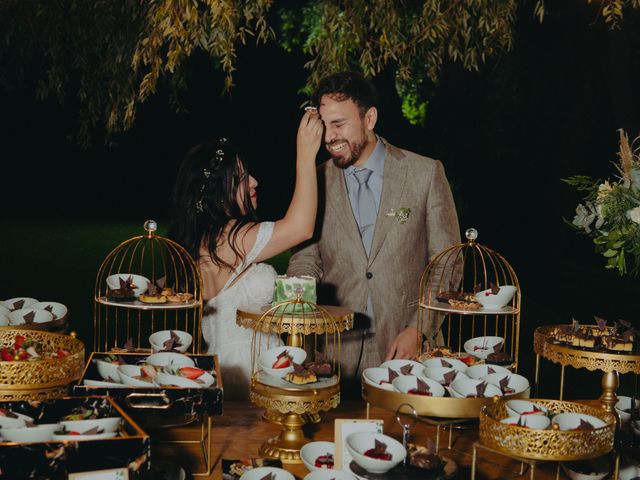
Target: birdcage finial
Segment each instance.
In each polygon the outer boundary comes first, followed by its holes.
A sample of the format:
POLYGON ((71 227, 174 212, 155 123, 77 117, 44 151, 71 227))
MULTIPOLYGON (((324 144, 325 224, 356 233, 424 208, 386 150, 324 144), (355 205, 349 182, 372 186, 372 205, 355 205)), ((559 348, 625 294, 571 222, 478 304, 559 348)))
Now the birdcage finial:
POLYGON ((474 243, 478 236, 478 231, 474 228, 468 228, 465 232, 465 236, 467 239, 469 244, 470 243, 474 243))
POLYGON ((149 219, 151 220, 147 220, 144 224, 144 228, 148 233, 148 237, 152 237, 154 233, 157 229, 157 223, 155 220, 149 219))

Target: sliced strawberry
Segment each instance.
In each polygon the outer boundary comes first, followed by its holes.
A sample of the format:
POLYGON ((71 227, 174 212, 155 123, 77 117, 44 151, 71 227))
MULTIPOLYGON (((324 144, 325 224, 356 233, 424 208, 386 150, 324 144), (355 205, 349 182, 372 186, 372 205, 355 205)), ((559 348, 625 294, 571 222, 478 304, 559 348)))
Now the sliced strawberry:
POLYGON ((204 370, 194 367, 181 367, 179 370, 179 374, 182 376, 192 380, 197 378, 204 374, 205 372, 204 370))
POLYGON ((57 353, 57 357, 59 358, 63 358, 71 354, 67 351, 63 350, 58 350, 57 353))
POLYGON ((16 334, 14 348, 17 348, 15 349, 22 347, 23 344, 26 339, 26 337, 18 334, 17 336, 16 334))
POLYGON ((146 364, 141 367, 141 376, 144 377, 150 378, 152 379, 156 377, 157 373, 157 371, 153 365, 146 364))
POLYGON ((288 351, 289 350, 285 350, 278 355, 276 360, 272 366, 273 369, 278 369, 290 367, 292 364, 292 358, 288 351))
POLYGON ((7 348, 3 348, 0 352, 0 358, 4 361, 13 361, 14 357, 13 353, 10 352, 7 348))

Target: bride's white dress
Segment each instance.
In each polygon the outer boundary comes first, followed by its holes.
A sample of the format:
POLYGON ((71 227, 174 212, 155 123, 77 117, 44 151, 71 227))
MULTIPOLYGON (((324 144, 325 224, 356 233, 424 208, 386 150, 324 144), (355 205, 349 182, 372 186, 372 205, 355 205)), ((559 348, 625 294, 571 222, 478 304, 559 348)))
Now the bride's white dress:
MULTIPOLYGON (((207 302, 202 321, 203 336, 208 346, 208 353, 217 354, 219 359, 225 398, 234 399, 248 399, 250 385, 253 330, 241 327, 236 324, 236 312, 238 308, 242 310, 257 311, 263 306, 271 303, 272 299, 276 273, 272 266, 262 263, 251 265, 271 238, 274 226, 274 222, 262 222, 259 226, 256 242, 251 250, 237 267, 219 293, 207 302), (249 268, 234 284, 234 280, 248 267, 249 268)), ((273 334, 268 339, 266 335, 261 335, 262 350, 282 344, 280 339, 273 334)))

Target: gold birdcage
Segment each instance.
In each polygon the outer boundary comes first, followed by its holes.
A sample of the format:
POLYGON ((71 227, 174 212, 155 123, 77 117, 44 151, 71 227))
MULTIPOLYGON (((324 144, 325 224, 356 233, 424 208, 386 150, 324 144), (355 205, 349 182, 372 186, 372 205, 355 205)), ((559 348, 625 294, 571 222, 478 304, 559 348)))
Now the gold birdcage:
POLYGON ((110 252, 100 266, 96 279, 94 297, 94 351, 106 352, 123 348, 127 343, 137 349, 147 348, 150 334, 163 330, 179 330, 189 332, 193 339, 189 352, 198 354, 201 350, 201 324, 202 314, 201 279, 195 261, 185 249, 174 241, 156 234, 157 223, 151 219, 144 223, 145 234, 126 240, 110 252), (118 287, 130 280, 134 291, 132 296, 123 296, 118 287), (145 297, 146 303, 139 299, 150 289, 158 290, 159 295, 145 297), (174 295, 160 295, 163 287, 173 290, 174 295))
POLYGON ((465 349, 465 342, 477 337, 502 337, 502 350, 511 359, 510 364, 515 372, 518 367, 521 292, 519 282, 514 270, 502 255, 476 242, 478 234, 477 229, 469 228, 465 233, 467 241, 449 248, 438 254, 425 269, 420 281, 418 326, 419 332, 426 332, 427 342, 418 341, 418 359, 428 356, 433 347, 440 346, 446 347, 453 353, 465 354, 470 348, 465 349))
POLYGON ((283 427, 279 435, 266 441, 260 448, 260 455, 277 458, 286 463, 301 463, 300 448, 309 441, 304 436, 301 427, 321 411, 327 411, 338 406, 340 398, 340 332, 352 325, 353 312, 339 307, 324 307, 298 299, 280 303, 267 309, 259 318, 250 318, 245 311, 241 324, 254 330, 252 345, 252 374, 250 398, 254 404, 281 415, 278 422, 283 427), (309 375, 311 369, 305 360, 311 359, 324 365, 323 373, 317 373, 315 381, 309 375), (288 358, 289 364, 280 371, 272 362, 278 359, 278 354, 288 358), (308 370, 301 371, 297 365, 303 363, 308 370), (310 381, 308 383, 293 383, 298 380, 310 381), (281 339, 286 334, 286 344, 281 339), (298 376, 287 376, 290 372, 298 376))

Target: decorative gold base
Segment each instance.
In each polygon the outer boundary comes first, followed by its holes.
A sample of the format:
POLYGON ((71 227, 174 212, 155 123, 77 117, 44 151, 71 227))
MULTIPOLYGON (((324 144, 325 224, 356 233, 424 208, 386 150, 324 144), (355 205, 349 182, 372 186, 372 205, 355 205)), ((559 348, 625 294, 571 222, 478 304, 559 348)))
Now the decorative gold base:
POLYGON ((262 419, 267 422, 278 425, 282 425, 282 421, 283 415, 279 412, 275 410, 268 409, 266 410, 265 410, 262 416, 262 419))
POLYGON ((259 455, 263 457, 267 457, 279 459, 283 464, 298 464, 302 463, 300 455, 300 450, 304 445, 310 441, 304 437, 301 430, 284 430, 277 436, 269 439, 259 448, 259 455))
POLYGON ((305 420, 305 424, 317 424, 321 422, 321 417, 319 413, 307 413, 303 415, 303 419, 305 420))
POLYGON ((45 389, 25 390, 2 390, 0 387, 0 401, 40 401, 51 400, 65 397, 65 396, 69 395, 69 389, 66 385, 62 387, 45 389))

